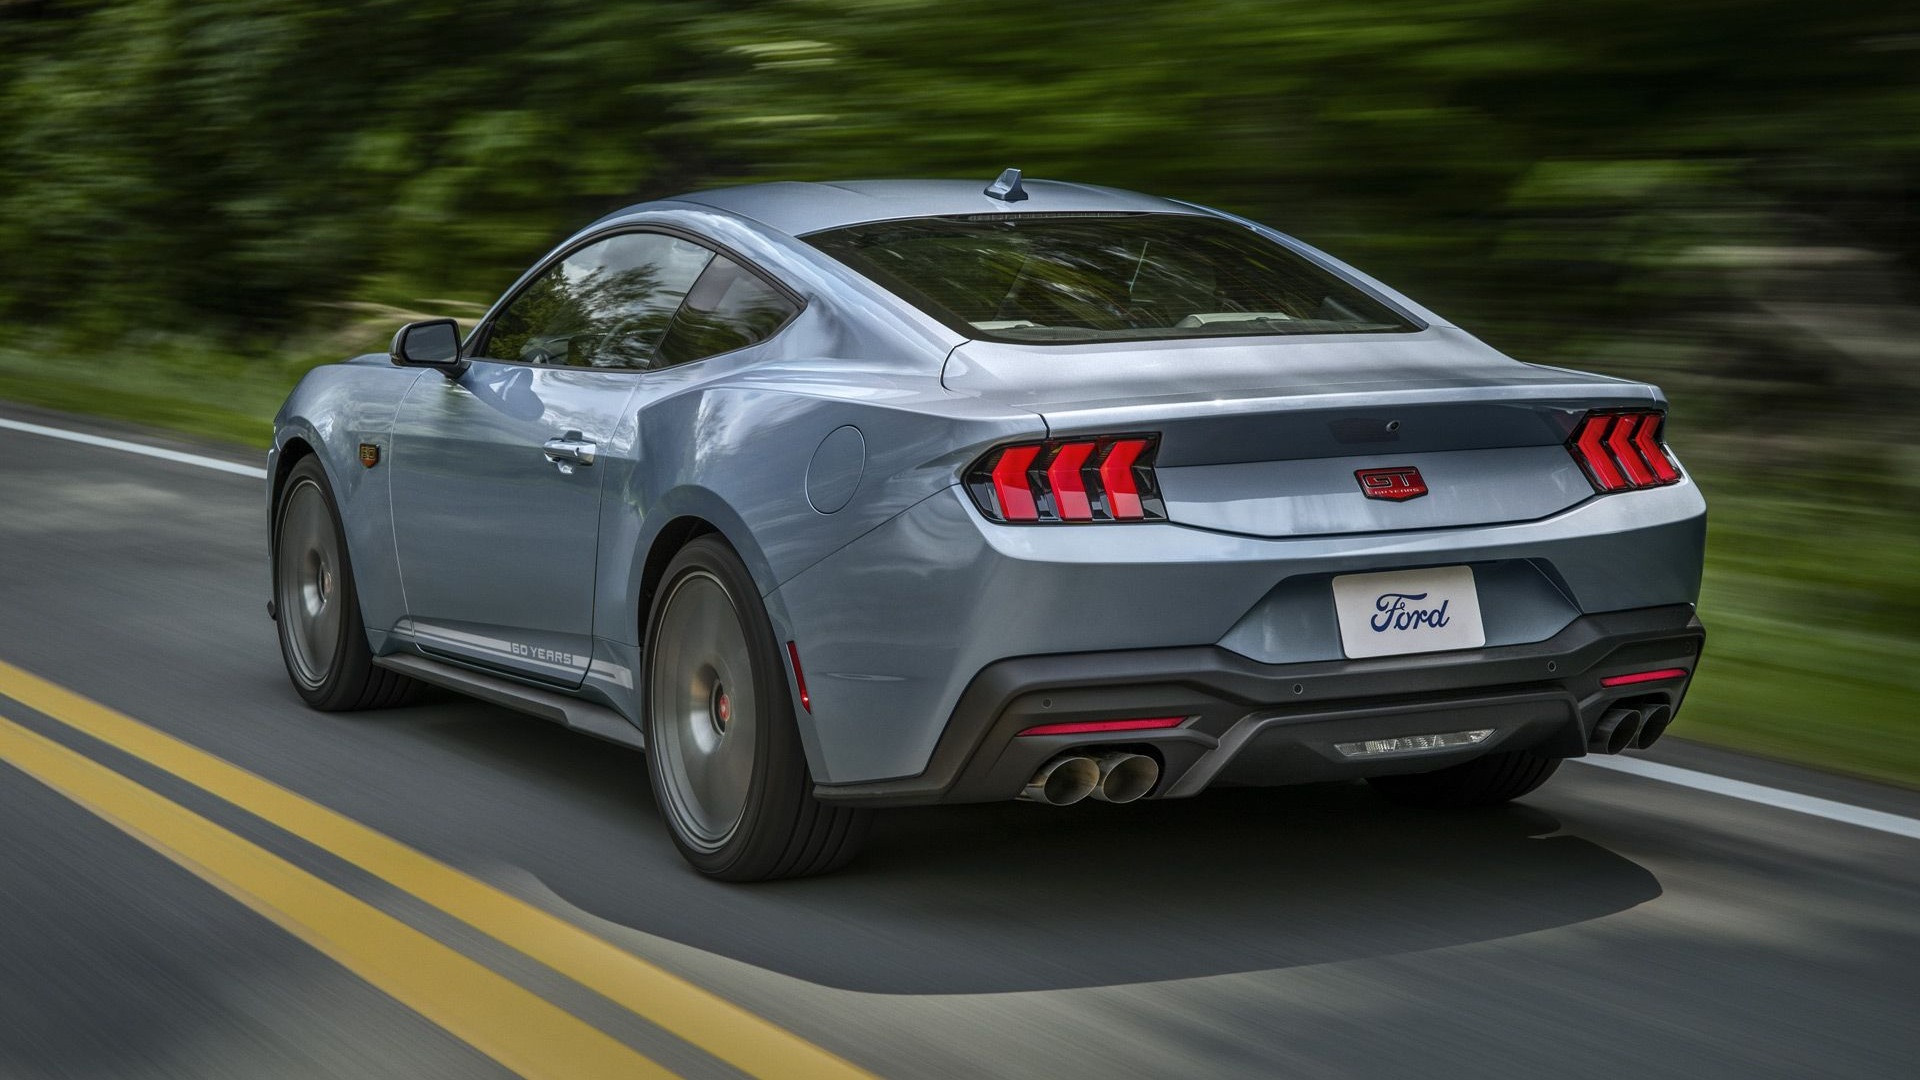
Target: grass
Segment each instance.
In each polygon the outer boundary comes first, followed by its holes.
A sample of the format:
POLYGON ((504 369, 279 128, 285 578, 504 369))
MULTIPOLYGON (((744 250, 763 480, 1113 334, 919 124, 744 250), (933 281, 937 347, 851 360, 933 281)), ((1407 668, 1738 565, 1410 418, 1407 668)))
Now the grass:
MULTIPOLYGON (((1910 480, 1860 483, 1857 470, 1830 469, 1781 481, 1762 463, 1704 439, 1703 453, 1688 456, 1710 500, 1709 552, 1701 609, 1709 633, 1707 653, 1673 734, 1836 771, 1920 788, 1920 501, 1910 480)), ((349 329, 257 355, 211 349, 191 341, 160 340, 103 353, 72 355, 50 344, 0 353, 0 399, 136 422, 256 448, 268 444, 273 413, 302 374, 316 364, 383 347, 382 337, 409 313, 371 308, 349 329)))
POLYGON ((1734 484, 1704 478, 1710 501, 1708 570, 1700 608, 1709 633, 1705 658, 1674 733, 1686 737, 1910 786, 1920 786, 1920 515, 1909 505, 1882 506, 1804 495, 1771 497, 1715 494, 1734 484))
POLYGON ((273 413, 303 372, 249 372, 243 362, 227 357, 207 357, 189 367, 169 368, 118 357, 111 362, 68 372, 47 372, 44 363, 29 363, 13 355, 0 355, 0 400, 138 423, 257 448, 269 445, 273 413))
POLYGON ((332 329, 247 348, 217 345, 189 337, 157 336, 127 341, 108 348, 7 327, 0 338, 12 344, 0 349, 0 400, 143 424, 256 449, 270 444, 273 415, 299 380, 311 368, 365 352, 385 352, 393 330, 406 321, 440 315, 472 320, 479 306, 452 301, 434 301, 443 311, 421 312, 373 304, 337 305, 327 311, 332 329))

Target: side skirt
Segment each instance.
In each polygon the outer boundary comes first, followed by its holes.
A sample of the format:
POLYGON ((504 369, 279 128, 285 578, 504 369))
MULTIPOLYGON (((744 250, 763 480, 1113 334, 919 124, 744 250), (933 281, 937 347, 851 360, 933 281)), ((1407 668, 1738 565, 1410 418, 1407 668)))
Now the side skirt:
POLYGON ((417 655, 397 653, 373 658, 374 664, 486 702, 555 722, 567 728, 633 749, 644 749, 644 739, 639 729, 614 710, 556 692, 417 655))

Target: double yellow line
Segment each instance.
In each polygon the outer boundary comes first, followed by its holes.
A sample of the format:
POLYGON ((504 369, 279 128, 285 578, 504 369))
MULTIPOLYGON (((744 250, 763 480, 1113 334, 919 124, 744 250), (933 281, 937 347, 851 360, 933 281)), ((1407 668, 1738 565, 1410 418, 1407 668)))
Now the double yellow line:
MULTIPOLYGON (((462 1040, 529 1080, 540 1078, 665 1077, 673 1074, 627 1046, 512 981, 358 898, 71 749, 0 716, 0 757, 239 900, 462 1040)), ((593 934, 250 772, 12 665, 0 661, 0 694, 174 775, 386 881, 545 965, 748 1075, 798 1080, 873 1080, 869 1074, 808 1041, 593 934)))

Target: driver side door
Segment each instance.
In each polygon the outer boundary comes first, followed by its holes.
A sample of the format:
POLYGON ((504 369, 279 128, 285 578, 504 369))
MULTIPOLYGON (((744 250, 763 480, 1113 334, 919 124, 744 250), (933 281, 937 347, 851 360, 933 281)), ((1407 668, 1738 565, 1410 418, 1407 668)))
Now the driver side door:
POLYGON ((659 233, 626 232, 588 243, 561 257, 524 285, 473 337, 471 364, 455 378, 418 379, 397 412, 390 456, 396 544, 411 637, 423 651, 556 686, 578 687, 591 658, 601 477, 637 385, 689 288, 713 256, 711 251, 690 241, 659 233))

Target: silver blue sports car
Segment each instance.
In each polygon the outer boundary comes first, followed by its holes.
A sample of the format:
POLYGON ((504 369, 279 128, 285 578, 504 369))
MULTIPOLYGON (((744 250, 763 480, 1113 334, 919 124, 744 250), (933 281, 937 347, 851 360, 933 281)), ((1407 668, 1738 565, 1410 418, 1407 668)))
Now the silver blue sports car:
POLYGON ((1020 799, 1051 805, 1180 798, 1214 787, 1366 779, 1385 797, 1420 806, 1493 805, 1533 791, 1565 757, 1649 747, 1672 722, 1699 656, 1704 499, 1664 442, 1665 399, 1652 385, 1515 362, 1371 277, 1264 225, 1200 206, 1084 184, 1024 180, 1012 169, 996 180, 765 184, 639 204, 593 223, 536 263, 463 339, 451 319, 406 325, 390 350, 313 370, 279 412, 271 458, 272 612, 294 689, 320 710, 389 707, 434 684, 644 750, 653 793, 676 844, 698 871, 732 881, 821 873, 851 858, 875 807, 1020 799))

